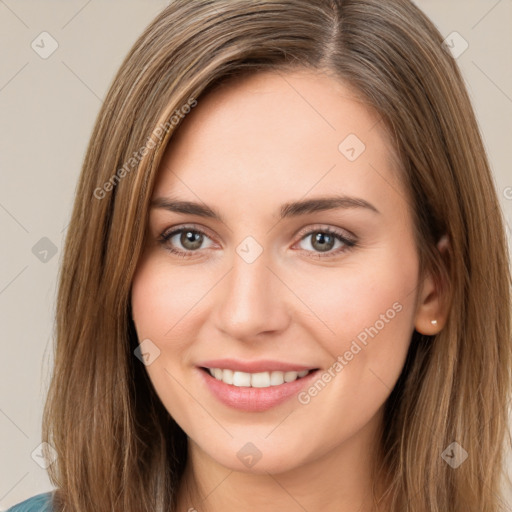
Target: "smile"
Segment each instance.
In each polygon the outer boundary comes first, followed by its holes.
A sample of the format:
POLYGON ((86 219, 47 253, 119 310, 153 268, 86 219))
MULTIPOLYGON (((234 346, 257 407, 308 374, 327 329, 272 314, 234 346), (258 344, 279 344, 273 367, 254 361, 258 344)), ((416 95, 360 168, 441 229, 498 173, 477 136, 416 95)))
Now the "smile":
POLYGON ((289 400, 300 392, 312 382, 319 370, 283 371, 276 370, 253 373, 218 368, 198 367, 197 369, 207 393, 226 406, 245 412, 263 412, 279 405, 289 400))

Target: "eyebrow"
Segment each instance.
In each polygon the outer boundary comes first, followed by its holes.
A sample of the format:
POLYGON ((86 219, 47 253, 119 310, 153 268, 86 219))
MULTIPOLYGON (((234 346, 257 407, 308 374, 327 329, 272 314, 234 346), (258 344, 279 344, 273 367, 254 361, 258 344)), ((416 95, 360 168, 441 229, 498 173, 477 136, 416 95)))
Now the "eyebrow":
MULTIPOLYGON (((359 208, 366 209, 375 213, 380 214, 379 210, 370 203, 363 199, 359 198, 340 195, 320 197, 304 200, 285 203, 280 207, 280 219, 290 218, 322 211, 338 209, 350 209, 359 208)), ((165 209, 172 212, 195 215, 203 217, 215 219, 225 224, 225 222, 221 214, 207 205, 195 202, 177 200, 173 198, 159 197, 151 201, 150 207, 155 208, 165 209)))

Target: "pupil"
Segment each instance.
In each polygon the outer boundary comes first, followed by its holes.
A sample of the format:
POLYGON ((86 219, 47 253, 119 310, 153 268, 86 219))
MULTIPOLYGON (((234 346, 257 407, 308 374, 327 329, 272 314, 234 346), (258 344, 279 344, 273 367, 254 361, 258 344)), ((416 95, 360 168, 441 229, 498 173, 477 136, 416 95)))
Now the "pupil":
POLYGON ((193 231, 187 231, 182 233, 181 242, 183 246, 190 250, 196 249, 200 247, 202 241, 200 233, 197 233, 193 231))
POLYGON ((329 250, 332 249, 334 242, 334 238, 330 235, 319 232, 315 234, 313 246, 315 247, 315 243, 319 242, 321 244, 317 247, 320 251, 324 252, 329 250), (326 243, 326 239, 328 240, 327 245, 326 243))

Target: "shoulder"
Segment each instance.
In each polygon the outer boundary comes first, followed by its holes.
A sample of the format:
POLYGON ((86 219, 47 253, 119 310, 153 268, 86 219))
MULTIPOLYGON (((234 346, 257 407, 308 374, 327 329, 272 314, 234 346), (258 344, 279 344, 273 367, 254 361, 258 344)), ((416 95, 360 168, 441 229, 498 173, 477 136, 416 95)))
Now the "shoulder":
POLYGON ((53 509, 52 504, 52 500, 53 492, 46 492, 34 496, 26 500, 15 505, 7 510, 7 512, 52 512, 53 509))

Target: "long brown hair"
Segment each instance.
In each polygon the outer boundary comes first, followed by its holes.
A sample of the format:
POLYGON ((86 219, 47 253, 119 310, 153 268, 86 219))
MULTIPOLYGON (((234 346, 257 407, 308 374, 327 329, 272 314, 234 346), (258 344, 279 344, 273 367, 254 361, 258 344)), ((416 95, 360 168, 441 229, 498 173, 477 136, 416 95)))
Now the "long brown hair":
POLYGON ((387 496, 392 499, 391 509, 406 512, 498 512, 505 446, 510 440, 506 414, 511 387, 511 281, 503 220, 476 118, 455 60, 442 45, 443 38, 429 19, 409 0, 174 0, 163 10, 138 39, 118 71, 96 121, 79 180, 61 268, 56 319, 56 342, 54 368, 43 420, 43 439, 56 449, 57 461, 48 468, 51 481, 58 489, 54 499, 55 510, 147 512, 176 510, 176 495, 187 457, 187 436, 162 406, 140 361, 133 355, 138 342, 130 311, 130 284, 143 247, 149 202, 162 154, 189 108, 201 108, 201 97, 227 78, 263 70, 283 71, 301 68, 329 73, 358 90, 369 107, 376 110, 392 136, 413 209, 422 272, 430 271, 448 286, 452 305, 446 326, 436 337, 414 333, 404 369, 386 404, 381 444, 385 462, 379 469, 389 475, 387 496), (441 455, 454 441, 468 453, 467 459, 455 469, 441 455), (448 256, 444 260, 434 246, 444 233, 450 241, 448 256))

